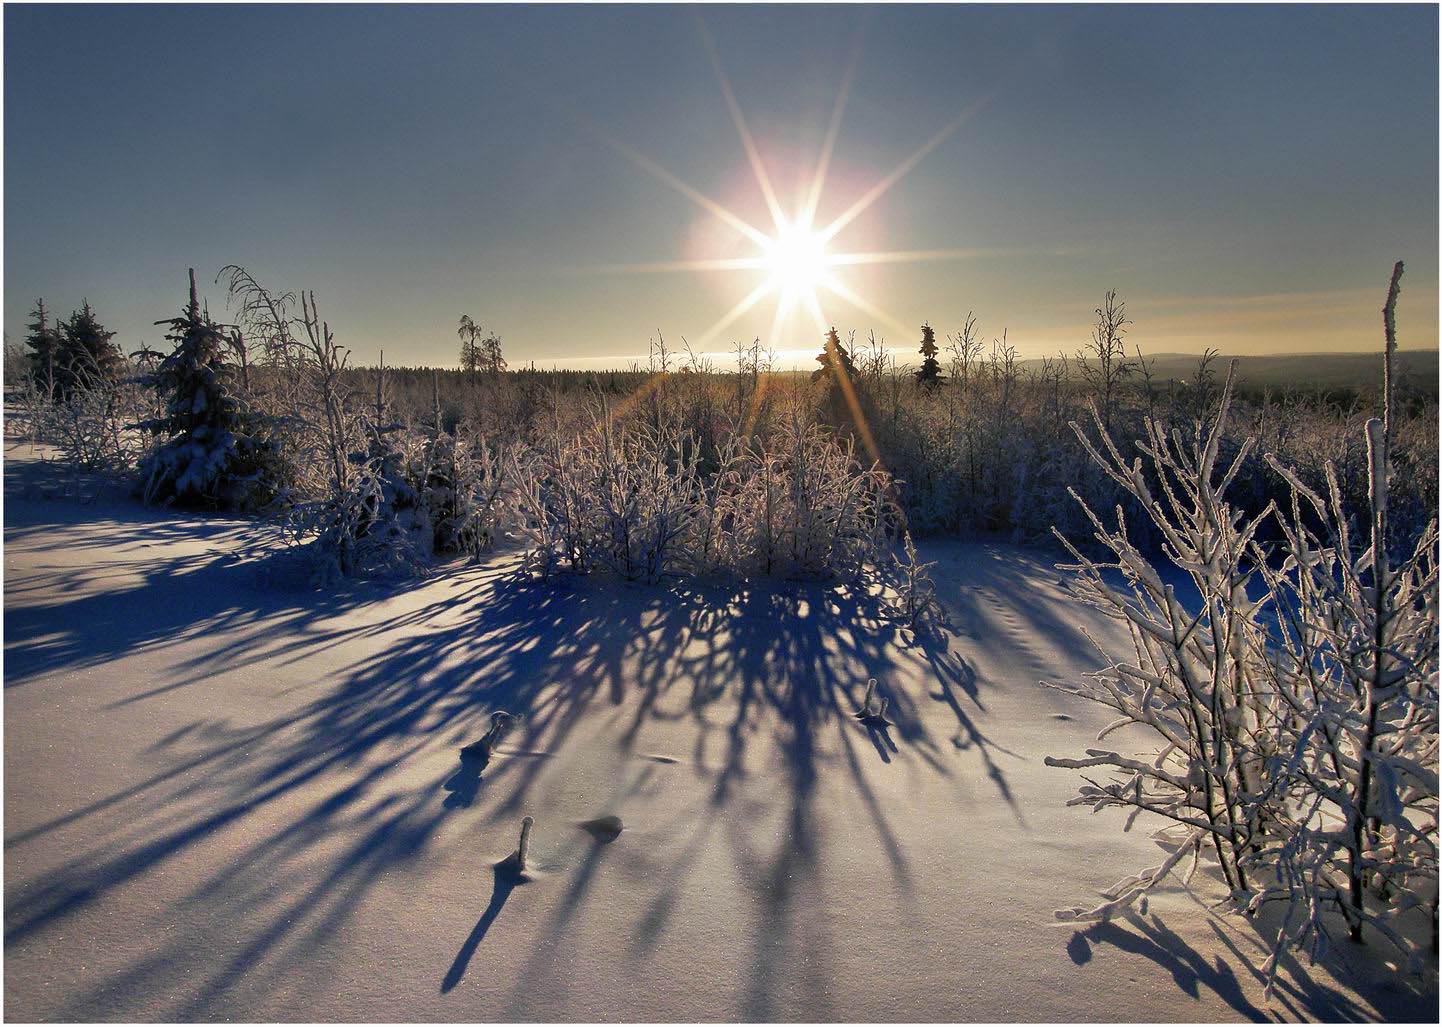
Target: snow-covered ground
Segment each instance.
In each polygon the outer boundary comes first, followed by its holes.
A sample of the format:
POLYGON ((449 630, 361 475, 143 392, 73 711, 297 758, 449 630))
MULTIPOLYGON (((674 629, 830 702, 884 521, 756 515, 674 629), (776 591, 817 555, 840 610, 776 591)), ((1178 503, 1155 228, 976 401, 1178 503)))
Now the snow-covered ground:
POLYGON ((955 634, 948 649, 898 633, 868 597, 817 585, 631 587, 592 580, 548 586, 517 580, 514 557, 451 570, 422 583, 317 592, 297 588, 252 524, 150 512, 112 493, 86 505, 53 493, 64 484, 25 447, 7 447, 4 473, 5 1017, 10 1020, 1043 1020, 1434 1019, 1437 981, 1377 984, 1377 951, 1342 945, 1324 968, 1289 964, 1270 1007, 1261 998, 1262 926, 1209 913, 1207 887, 1156 896, 1147 916, 1077 933, 1051 916, 1158 858, 1146 829, 1120 834, 1118 818, 1065 808, 1075 773, 1043 767, 1043 755, 1080 753, 1107 717, 1035 682, 1072 678, 1097 662, 1080 629, 1120 644, 1118 632, 1067 601, 1049 554, 994 545, 925 545, 955 634), (464 769, 456 753, 499 707, 525 716, 484 772, 464 769), (534 816, 533 880, 518 885, 493 865, 514 850, 522 816, 534 816), (873 733, 851 717, 870 676, 878 677, 894 727, 873 733), (618 838, 595 837, 580 824, 607 813, 624 821, 618 838))

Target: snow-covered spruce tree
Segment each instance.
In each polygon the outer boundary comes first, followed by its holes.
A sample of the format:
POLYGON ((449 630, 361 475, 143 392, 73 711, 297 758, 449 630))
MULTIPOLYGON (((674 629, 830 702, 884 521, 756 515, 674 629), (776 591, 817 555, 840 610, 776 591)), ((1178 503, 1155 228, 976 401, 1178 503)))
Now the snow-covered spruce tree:
POLYGON ((921 366, 915 373, 917 382, 923 386, 934 387, 940 384, 941 378, 940 364, 937 358, 939 351, 935 341, 934 330, 928 323, 921 326, 922 338, 919 351, 923 358, 921 366))
POLYGON ((1134 725, 1156 738, 1156 748, 1133 757, 1097 746, 1081 758, 1046 757, 1048 766, 1107 771, 1108 782, 1090 776, 1070 805, 1127 809, 1127 828, 1144 811, 1171 822, 1163 831, 1172 853, 1159 864, 1117 882, 1098 906, 1058 911, 1059 920, 1103 921, 1133 905, 1190 856, 1189 879, 1205 849, 1215 856, 1232 899, 1244 906, 1252 892, 1244 859, 1258 829, 1258 795, 1264 791, 1263 764, 1273 754, 1267 694, 1252 657, 1262 609, 1247 593, 1254 572, 1246 559, 1264 513, 1247 521, 1225 496, 1251 447, 1245 443, 1227 469, 1218 466, 1218 453, 1231 401, 1233 378, 1230 374, 1214 421, 1196 425, 1191 438, 1149 419, 1139 456, 1128 466, 1106 429, 1099 409, 1092 409, 1099 445, 1075 422, 1072 427, 1095 462, 1144 509, 1161 534, 1164 556, 1195 592, 1194 602, 1182 602, 1175 588, 1130 540, 1120 505, 1112 528, 1077 496, 1095 530, 1094 539, 1113 559, 1099 563, 1057 533, 1075 560, 1073 591, 1082 602, 1127 625, 1134 649, 1128 658, 1103 653, 1110 664, 1067 691, 1114 709, 1118 717, 1097 738, 1134 725), (1120 572, 1122 583, 1115 583, 1108 571, 1120 572))
POLYGON ((156 322, 171 329, 166 336, 175 346, 141 382, 158 393, 165 405, 163 413, 137 426, 160 441, 140 465, 140 485, 145 501, 228 508, 254 508, 270 500, 276 487, 265 471, 271 447, 260 435, 260 419, 246 407, 230 358, 233 342, 203 310, 198 299, 194 269, 189 270, 189 301, 180 316, 156 322))
POLYGON ((1327 941, 1326 912, 1340 910, 1352 941, 1363 941, 1368 926, 1398 948, 1415 968, 1423 961, 1423 947, 1400 923, 1408 917, 1431 916, 1431 954, 1437 952, 1438 708, 1438 537, 1435 519, 1395 567, 1390 556, 1388 522, 1395 305, 1403 266, 1395 265, 1384 312, 1383 417, 1366 423, 1370 499, 1364 520, 1346 511, 1334 468, 1327 464, 1327 492, 1319 494, 1270 454, 1267 459, 1292 489, 1289 513, 1281 518, 1282 543, 1272 560, 1258 551, 1258 562, 1277 601, 1277 620, 1269 632, 1265 667, 1278 712, 1273 730, 1285 765, 1271 813, 1275 836, 1255 857, 1271 869, 1251 906, 1281 900, 1287 907, 1268 972, 1285 946, 1304 946, 1316 953, 1327 941))

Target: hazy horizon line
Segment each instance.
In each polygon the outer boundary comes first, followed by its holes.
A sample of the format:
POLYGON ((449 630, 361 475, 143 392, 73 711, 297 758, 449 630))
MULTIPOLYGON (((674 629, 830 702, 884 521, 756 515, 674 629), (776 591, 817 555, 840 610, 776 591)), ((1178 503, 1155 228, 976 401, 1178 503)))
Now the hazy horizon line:
MULTIPOLYGON (((581 371, 597 373, 612 372, 652 372, 651 355, 642 353, 630 356, 571 357, 524 361, 508 367, 507 371, 581 371), (602 362, 609 362, 602 366, 577 366, 602 362)), ((1273 353, 1229 353, 1221 349, 1215 350, 1217 359, 1262 360, 1289 360, 1375 357, 1380 361, 1383 351, 1375 349, 1273 353)), ((773 366, 772 372, 808 371, 820 351, 819 346, 815 351, 798 349, 777 350, 774 354, 800 354, 773 366)), ((695 356, 712 364, 711 370, 720 373, 733 373, 736 350, 725 351, 698 351, 695 356)), ((1170 358, 1201 358, 1207 351, 1168 350, 1141 354, 1148 361, 1170 358)), ((386 369, 446 370, 460 373, 463 369, 451 364, 385 364, 386 369)), ((678 351, 667 350, 671 365, 669 373, 679 373, 689 364, 685 348, 678 351)), ((1074 350, 1033 356, 1016 355, 1017 363, 1034 363, 1061 355, 1075 361, 1077 354, 1074 350)), ((1395 352, 1442 354, 1442 346, 1399 346, 1395 352)), ((916 350, 884 347, 884 351, 890 358, 900 354, 919 356, 916 350)), ((357 363, 352 368, 374 370, 383 365, 377 363, 357 363)), ((985 350, 980 358, 984 363, 990 352, 985 350)), ((911 362, 898 360, 897 367, 906 366, 911 362)), ((951 362, 949 358, 940 360, 944 368, 951 362)))

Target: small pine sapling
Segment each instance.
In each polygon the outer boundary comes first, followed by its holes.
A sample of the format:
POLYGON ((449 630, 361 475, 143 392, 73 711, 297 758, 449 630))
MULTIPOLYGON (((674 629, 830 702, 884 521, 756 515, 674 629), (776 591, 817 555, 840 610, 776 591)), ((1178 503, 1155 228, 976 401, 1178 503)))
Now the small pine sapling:
POLYGON ((856 381, 859 375, 852 355, 846 346, 842 345, 836 328, 832 327, 825 337, 823 351, 814 358, 821 366, 811 376, 813 382, 828 378, 844 380, 848 385, 856 381))
POLYGON ((166 400, 164 414, 139 423, 138 428, 162 440, 140 466, 145 501, 225 507, 255 507, 267 501, 274 492, 274 483, 267 480, 266 467, 270 446, 259 436, 260 418, 247 407, 228 354, 234 351, 230 337, 201 309, 193 269, 189 270, 189 301, 180 316, 156 322, 169 327, 174 350, 140 380, 166 400))
POLYGON ((936 388, 941 382, 942 378, 938 356, 939 351, 935 340, 934 329, 928 324, 923 324, 920 329, 923 333, 919 351, 923 358, 921 366, 915 373, 916 380, 920 385, 930 388, 936 388))

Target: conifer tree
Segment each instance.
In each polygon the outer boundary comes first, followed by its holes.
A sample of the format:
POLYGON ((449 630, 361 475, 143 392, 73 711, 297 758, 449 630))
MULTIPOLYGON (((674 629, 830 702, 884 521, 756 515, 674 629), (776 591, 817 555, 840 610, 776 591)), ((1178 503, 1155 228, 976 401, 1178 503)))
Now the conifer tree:
POLYGON ((55 355, 55 381, 59 395, 67 396, 77 387, 103 380, 114 380, 120 376, 124 368, 124 359, 118 347, 112 341, 116 333, 106 329, 100 324, 87 300, 80 311, 73 312, 70 318, 59 326, 58 343, 55 355))
POLYGON ((57 356, 61 339, 59 327, 50 323, 49 314, 43 299, 38 299, 35 308, 31 313, 33 321, 26 325, 27 331, 25 342, 29 349, 27 356, 31 378, 44 390, 50 390, 55 382, 57 356))
POLYGON ((923 358, 922 364, 916 375, 918 383, 927 386, 934 387, 940 383, 941 378, 940 365, 937 359, 938 349, 934 336, 934 329, 928 324, 924 323, 921 327, 923 335, 919 351, 923 358))
POLYGON ((247 506, 263 499, 269 487, 262 472, 266 445, 253 435, 254 419, 235 390, 235 369, 227 359, 233 345, 220 326, 201 310, 192 268, 189 301, 180 316, 155 323, 171 328, 166 337, 176 346, 142 382, 166 398, 165 414, 140 424, 138 428, 165 439, 140 467, 146 501, 173 501, 181 504, 211 506, 247 506))
POLYGON ((838 369, 843 370, 847 381, 855 381, 857 377, 857 370, 850 354, 841 344, 836 328, 833 326, 826 335, 823 352, 815 358, 821 367, 811 375, 813 382, 829 377, 835 379, 838 369))

